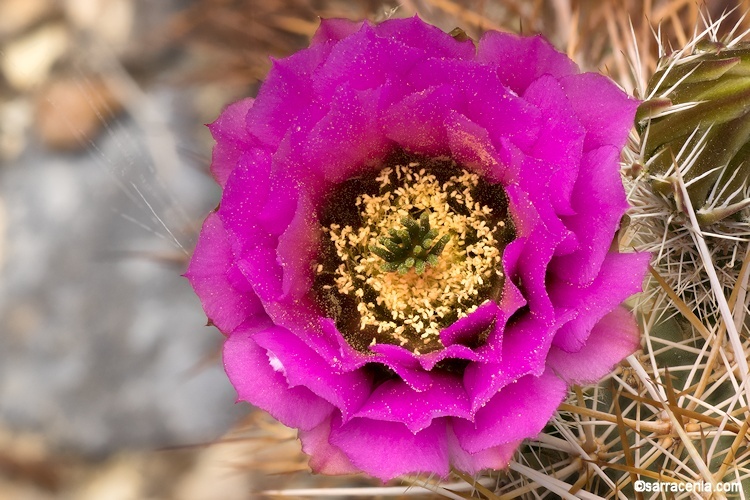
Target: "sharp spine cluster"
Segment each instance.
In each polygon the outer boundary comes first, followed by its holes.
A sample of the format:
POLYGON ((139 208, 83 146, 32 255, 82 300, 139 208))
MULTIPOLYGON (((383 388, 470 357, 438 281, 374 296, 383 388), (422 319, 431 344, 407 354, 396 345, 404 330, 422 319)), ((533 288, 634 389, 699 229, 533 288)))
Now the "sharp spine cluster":
POLYGON ((750 43, 722 43, 717 40, 703 40, 680 52, 661 59, 657 70, 648 83, 647 98, 641 105, 636 116, 636 124, 642 139, 643 160, 656 191, 674 198, 677 210, 683 211, 685 201, 677 187, 679 178, 684 179, 686 190, 701 226, 706 227, 733 216, 736 220, 740 213, 750 206, 750 111, 750 43))

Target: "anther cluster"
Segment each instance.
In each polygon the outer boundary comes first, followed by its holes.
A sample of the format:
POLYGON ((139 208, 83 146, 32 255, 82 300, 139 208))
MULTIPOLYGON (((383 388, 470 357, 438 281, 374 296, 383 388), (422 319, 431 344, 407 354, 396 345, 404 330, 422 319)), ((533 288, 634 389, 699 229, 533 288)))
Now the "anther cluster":
MULTIPOLYGON (((335 246, 340 263, 335 270, 335 288, 341 294, 355 297, 360 330, 367 331, 369 327, 376 328, 373 343, 384 334, 400 345, 413 344, 416 338, 424 345, 436 342, 441 328, 470 313, 486 300, 491 289, 502 275, 501 251, 492 220, 493 208, 478 203, 474 193, 480 181, 480 175, 456 168, 456 173, 443 182, 417 162, 407 164, 384 168, 377 177, 379 194, 358 196, 355 203, 359 209, 362 223, 358 228, 333 224, 324 230, 335 246)), ((502 220, 497 225, 506 226, 502 220)))

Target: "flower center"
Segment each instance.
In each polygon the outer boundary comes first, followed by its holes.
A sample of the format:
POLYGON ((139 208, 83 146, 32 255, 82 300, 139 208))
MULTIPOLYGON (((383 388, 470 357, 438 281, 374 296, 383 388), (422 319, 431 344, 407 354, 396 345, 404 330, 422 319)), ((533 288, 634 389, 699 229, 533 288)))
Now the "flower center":
POLYGON ((489 183, 473 172, 459 168, 451 160, 412 160, 383 167, 375 176, 352 179, 331 197, 331 204, 322 212, 323 236, 321 256, 317 264, 316 295, 328 315, 332 317, 351 345, 360 350, 377 343, 389 343, 404 346, 417 353, 441 349, 440 330, 472 312, 485 301, 498 298, 502 287, 502 250, 513 237, 513 227, 507 213, 507 198, 499 185, 489 183))
POLYGON ((415 269, 417 275, 421 275, 428 264, 434 266, 438 263, 437 258, 441 253, 450 239, 450 235, 445 235, 435 241, 438 234, 436 230, 430 228, 430 209, 424 209, 417 222, 410 214, 400 220, 405 229, 389 229, 389 236, 380 237, 378 241, 382 246, 372 245, 369 250, 386 262, 380 266, 383 271, 397 271, 401 274, 406 274, 411 268, 415 269))

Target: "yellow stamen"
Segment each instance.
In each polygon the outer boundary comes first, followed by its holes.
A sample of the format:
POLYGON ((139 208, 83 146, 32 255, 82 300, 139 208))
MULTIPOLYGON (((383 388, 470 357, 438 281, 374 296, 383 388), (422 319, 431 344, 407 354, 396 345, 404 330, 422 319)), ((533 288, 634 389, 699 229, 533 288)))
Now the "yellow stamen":
POLYGON ((456 319, 467 315, 477 307, 477 297, 496 275, 501 276, 501 251, 488 222, 493 209, 474 200, 473 193, 480 180, 478 175, 468 171, 461 171, 442 183, 432 174, 419 167, 418 162, 409 165, 383 169, 377 179, 381 195, 360 195, 356 201, 363 223, 358 229, 334 224, 324 230, 329 236, 342 263, 335 271, 335 286, 342 295, 353 294, 361 300, 357 305, 361 330, 374 325, 379 333, 386 333, 403 346, 408 340, 409 330, 426 344, 439 335, 442 318, 451 317, 456 319), (403 229, 402 218, 427 211, 430 224, 440 235, 452 235, 436 262, 419 274, 413 268, 403 274, 385 271, 382 267, 383 260, 369 250, 392 228, 403 229), (364 301, 363 285, 376 294, 374 300, 364 301), (406 179, 407 183, 394 189, 391 180, 395 174, 395 180, 406 179), (451 207, 460 204, 460 211, 451 207))

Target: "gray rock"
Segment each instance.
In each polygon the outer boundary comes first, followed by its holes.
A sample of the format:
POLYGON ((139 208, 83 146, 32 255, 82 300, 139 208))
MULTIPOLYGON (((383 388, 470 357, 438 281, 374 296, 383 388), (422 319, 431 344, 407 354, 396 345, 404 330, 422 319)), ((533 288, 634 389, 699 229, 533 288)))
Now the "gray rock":
MULTIPOLYGON (((206 358, 219 353, 222 337, 216 329, 203 327, 206 318, 186 279, 179 277, 185 265, 167 264, 140 254, 182 256, 193 246, 197 223, 218 200, 218 192, 208 177, 173 154, 170 137, 157 137, 169 129, 159 125, 145 133, 134 120, 122 119, 107 128, 105 136, 82 155, 61 156, 30 149, 18 161, 0 168, 0 203, 5 204, 6 220, 0 275, 0 418, 12 427, 42 431, 54 445, 96 455, 126 446, 150 447, 189 444, 218 437, 248 409, 233 405, 235 394, 216 358, 205 364, 206 358), (155 167, 148 148, 160 155, 155 167)), ((172 92, 148 97, 155 116, 175 116, 178 107, 172 92)))

